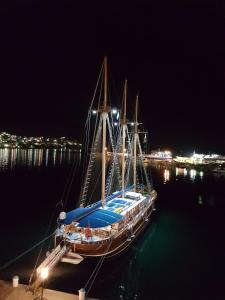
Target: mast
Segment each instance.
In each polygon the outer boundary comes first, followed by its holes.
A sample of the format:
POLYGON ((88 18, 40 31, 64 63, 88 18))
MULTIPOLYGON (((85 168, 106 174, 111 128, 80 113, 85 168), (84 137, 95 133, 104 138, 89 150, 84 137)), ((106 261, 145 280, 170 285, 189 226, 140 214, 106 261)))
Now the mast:
POLYGON ((137 119, 138 111, 138 95, 136 96, 135 113, 134 134, 134 152, 133 169, 133 180, 134 188, 134 192, 136 192, 136 166, 137 162, 136 158, 137 152, 137 143, 138 127, 137 119))
POLYGON ((104 97, 102 111, 102 154, 102 173, 101 192, 101 198, 102 206, 104 209, 105 203, 105 187, 106 167, 106 129, 107 109, 107 57, 105 57, 104 60, 104 97))
POLYGON ((122 190, 123 192, 122 197, 124 197, 125 181, 125 139, 126 121, 126 111, 127 93, 127 80, 125 80, 124 89, 124 105, 123 110, 122 127, 122 190))

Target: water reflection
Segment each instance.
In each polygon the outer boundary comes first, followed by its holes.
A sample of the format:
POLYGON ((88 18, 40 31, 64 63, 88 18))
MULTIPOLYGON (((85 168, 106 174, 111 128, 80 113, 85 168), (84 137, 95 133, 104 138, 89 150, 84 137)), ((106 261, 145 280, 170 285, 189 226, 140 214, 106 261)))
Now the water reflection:
POLYGON ((176 172, 176 176, 185 176, 183 177, 187 176, 187 169, 185 168, 176 167, 176 171, 174 172, 176 172))
POLYGON ((165 169, 164 172, 164 183, 168 182, 170 179, 170 170, 169 169, 165 169))
POLYGON ((78 153, 71 150, 64 151, 60 149, 13 149, 5 148, 0 150, 0 170, 12 170, 16 168, 16 166, 31 167, 56 167, 65 164, 69 164, 75 160, 79 155, 78 153))
POLYGON ((192 168, 191 169, 187 167, 188 168, 182 167, 177 167, 173 165, 169 166, 158 165, 156 166, 151 166, 152 169, 158 170, 158 174, 160 174, 161 179, 163 182, 165 184, 174 179, 178 180, 182 179, 189 180, 190 178, 191 182, 195 182, 196 180, 203 181, 204 177, 209 175, 210 174, 210 170, 204 170, 204 171, 192 168))
POLYGON ((190 178, 193 182, 195 180, 196 176, 196 170, 195 169, 191 169, 190 172, 190 178))
POLYGON ((198 204, 201 205, 203 204, 202 197, 200 194, 198 197, 198 204))

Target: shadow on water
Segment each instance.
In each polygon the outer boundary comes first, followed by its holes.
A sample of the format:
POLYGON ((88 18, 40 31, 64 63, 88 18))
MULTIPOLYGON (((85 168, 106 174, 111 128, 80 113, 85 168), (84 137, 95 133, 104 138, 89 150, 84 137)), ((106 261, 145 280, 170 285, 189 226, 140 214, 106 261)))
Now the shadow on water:
MULTIPOLYGON (((115 259, 105 260, 90 291, 90 296, 108 300, 123 299, 149 299, 158 300, 171 299, 175 300, 206 299, 223 299, 225 292, 225 192, 225 178, 215 176, 199 171, 170 168, 152 168, 152 176, 159 195, 157 203, 157 209, 148 226, 126 253, 115 259)), ((57 167, 52 165, 41 167, 34 166, 28 169, 23 166, 18 166, 12 170, 5 170, 0 172, 1 192, 3 213, 1 219, 1 239, 0 260, 2 264, 25 250, 43 238, 49 223, 50 216, 62 194, 69 171, 69 166, 65 163, 57 167)), ((45 287, 76 293, 80 288, 84 287, 98 261, 89 259, 85 259, 80 265, 72 265, 61 263, 55 268, 47 282, 45 287)), ((18 274, 23 282, 27 283, 37 256, 38 248, 8 268, 0 273, 1 278, 11 280, 13 275, 18 274)), ((79 194, 79 183, 73 192, 76 196, 70 195, 71 204, 79 194)))

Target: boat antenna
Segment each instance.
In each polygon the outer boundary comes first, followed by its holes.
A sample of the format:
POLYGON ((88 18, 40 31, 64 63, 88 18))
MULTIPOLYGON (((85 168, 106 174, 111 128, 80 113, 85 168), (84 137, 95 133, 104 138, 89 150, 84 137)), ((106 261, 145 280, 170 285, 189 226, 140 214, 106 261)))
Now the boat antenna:
POLYGON ((126 116, 126 112, 127 94, 127 81, 126 79, 124 85, 123 102, 123 109, 122 126, 122 194, 123 192, 122 197, 124 197, 125 181, 125 140, 126 122, 127 124, 126 116))
POLYGON ((138 106, 139 96, 137 93, 136 97, 135 112, 134 133, 134 151, 133 168, 133 180, 134 188, 134 192, 136 192, 136 168, 137 162, 136 158, 137 152, 137 144, 138 128, 137 116, 138 114, 138 106))

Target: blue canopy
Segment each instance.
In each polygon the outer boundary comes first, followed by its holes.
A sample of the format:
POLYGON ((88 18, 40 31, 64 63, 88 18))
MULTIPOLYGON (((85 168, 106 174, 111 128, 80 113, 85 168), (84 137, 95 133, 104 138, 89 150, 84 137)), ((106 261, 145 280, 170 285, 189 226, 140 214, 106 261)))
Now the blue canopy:
MULTIPOLYGON (((66 219, 64 220, 60 220, 58 221, 62 224, 66 224, 67 225, 72 223, 72 221, 78 222, 85 217, 101 207, 101 201, 98 201, 93 204, 89 206, 82 208, 77 208, 71 211, 66 214, 66 219)), ((106 203, 111 200, 119 196, 123 193, 123 190, 115 192, 114 193, 106 198, 106 203)), ((124 192, 131 190, 133 188, 133 184, 132 186, 130 186, 125 189, 124 188, 124 192)), ((105 226, 107 226, 106 224, 105 226)))
POLYGON ((122 215, 114 212, 103 209, 97 209, 80 220, 79 221, 79 226, 81 227, 85 227, 96 228, 105 227, 110 225, 116 222, 119 222, 123 217, 122 215))

